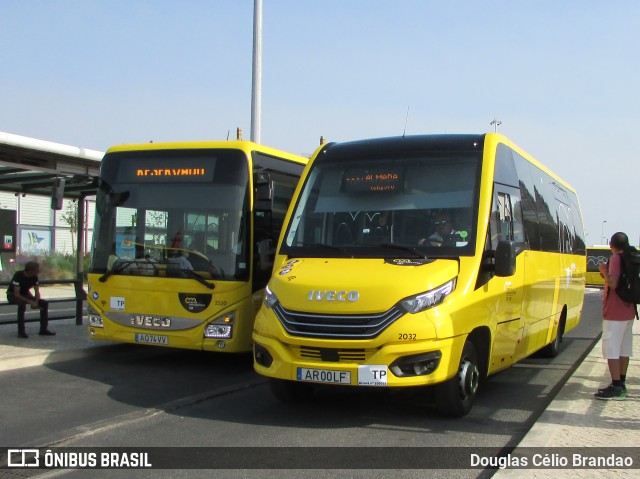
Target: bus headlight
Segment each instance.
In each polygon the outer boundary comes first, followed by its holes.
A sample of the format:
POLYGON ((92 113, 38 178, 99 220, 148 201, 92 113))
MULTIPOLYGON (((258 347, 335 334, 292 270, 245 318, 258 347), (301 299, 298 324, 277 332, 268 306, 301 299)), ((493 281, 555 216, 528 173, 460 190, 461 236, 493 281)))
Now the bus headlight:
POLYGON ((229 339, 232 337, 233 329, 233 324, 235 320, 235 312, 231 312, 219 317, 215 319, 205 327, 204 333, 204 337, 208 338, 223 339, 229 339))
POLYGON ((264 303, 267 308, 271 309, 278 302, 278 298, 275 295, 269 288, 268 285, 265 289, 264 303))
POLYGON ((97 310, 90 305, 87 306, 87 311, 89 326, 94 327, 103 328, 104 326, 102 317, 97 310))
POLYGON ((455 278, 446 283, 430 291, 402 300, 401 303, 405 310, 410 313, 413 314, 420 312, 433 307, 443 302, 447 295, 449 295, 453 290, 455 286, 455 278))

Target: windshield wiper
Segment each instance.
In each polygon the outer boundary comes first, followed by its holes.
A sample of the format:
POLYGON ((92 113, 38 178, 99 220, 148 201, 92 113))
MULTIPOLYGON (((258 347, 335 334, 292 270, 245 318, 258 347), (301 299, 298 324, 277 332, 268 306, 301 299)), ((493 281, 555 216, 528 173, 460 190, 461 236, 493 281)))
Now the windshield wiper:
POLYGON ((104 282, 111 276, 116 273, 123 271, 127 267, 137 262, 133 261, 118 261, 112 266, 111 270, 108 271, 99 278, 99 282, 104 282))
POLYGON ((413 253, 417 257, 425 259, 429 259, 427 255, 417 250, 415 247, 411 246, 404 245, 392 243, 376 243, 374 246, 382 247, 385 248, 401 250, 407 252, 413 253))
POLYGON ((181 272, 186 274, 190 277, 197 281, 209 289, 214 289, 215 285, 210 283, 205 280, 205 278, 196 272, 192 270, 190 270, 182 269, 181 272))
MULTIPOLYGON (((128 267, 135 264, 140 264, 140 261, 132 260, 128 261, 120 261, 115 264, 114 265, 111 270, 101 276, 99 279, 100 282, 106 282, 108 278, 115 274, 124 270, 128 267)), ((192 270, 180 269, 179 271, 185 274, 189 277, 197 281, 209 289, 214 289, 215 285, 210 283, 206 281, 206 279, 196 272, 192 270)), ((156 268, 154 264, 154 269, 156 268)))

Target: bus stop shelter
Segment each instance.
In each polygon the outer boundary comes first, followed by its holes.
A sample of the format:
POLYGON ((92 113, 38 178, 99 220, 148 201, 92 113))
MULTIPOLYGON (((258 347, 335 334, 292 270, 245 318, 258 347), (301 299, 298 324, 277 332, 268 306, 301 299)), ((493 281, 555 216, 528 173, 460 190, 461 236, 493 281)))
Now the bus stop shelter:
MULTIPOLYGON (((17 195, 36 195, 52 198, 52 208, 58 201, 61 208, 62 198, 76 200, 78 204, 76 232, 77 270, 76 287, 76 295, 79 299, 82 288, 83 265, 82 260, 86 247, 84 241, 87 217, 84 199, 97 193, 100 163, 104 154, 103 152, 31 138, 0 131, 0 191, 11 192, 17 195)), ((82 311, 77 311, 76 320, 82 322, 82 311)))

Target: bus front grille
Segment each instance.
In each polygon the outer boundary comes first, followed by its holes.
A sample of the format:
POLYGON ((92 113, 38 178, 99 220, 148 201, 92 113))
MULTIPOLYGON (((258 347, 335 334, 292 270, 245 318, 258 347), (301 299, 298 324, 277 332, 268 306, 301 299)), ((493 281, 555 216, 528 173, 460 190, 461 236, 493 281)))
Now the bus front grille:
POLYGON ((326 362, 365 362, 372 353, 371 349, 368 351, 364 349, 336 349, 320 348, 304 346, 300 346, 298 352, 300 359, 312 360, 326 362))
POLYGON ((279 303, 273 307, 274 312, 285 329, 291 336, 336 339, 370 339, 377 336, 393 322, 403 315, 403 311, 396 306, 382 313, 351 315, 333 315, 306 313, 288 310, 279 303))

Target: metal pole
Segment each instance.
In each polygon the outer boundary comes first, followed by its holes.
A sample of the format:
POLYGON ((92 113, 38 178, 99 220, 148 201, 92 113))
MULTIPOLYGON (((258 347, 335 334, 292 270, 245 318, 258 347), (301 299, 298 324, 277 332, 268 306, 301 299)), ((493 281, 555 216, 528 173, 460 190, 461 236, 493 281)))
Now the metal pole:
POLYGON ((606 240, 604 234, 604 226, 607 221, 605 220, 604 219, 602 223, 601 236, 602 244, 605 244, 606 242, 606 240))
POLYGON ((251 117, 251 131, 250 140, 256 143, 260 143, 261 139, 261 127, 260 123, 261 113, 261 92, 262 74, 261 70, 262 58, 262 0, 254 0, 254 27, 253 50, 252 90, 251 117))
POLYGON ((75 290, 76 300, 76 325, 83 325, 83 302, 84 298, 83 279, 84 238, 85 225, 86 221, 85 214, 85 195, 81 195, 78 200, 76 229, 77 247, 76 245, 77 261, 75 290))

